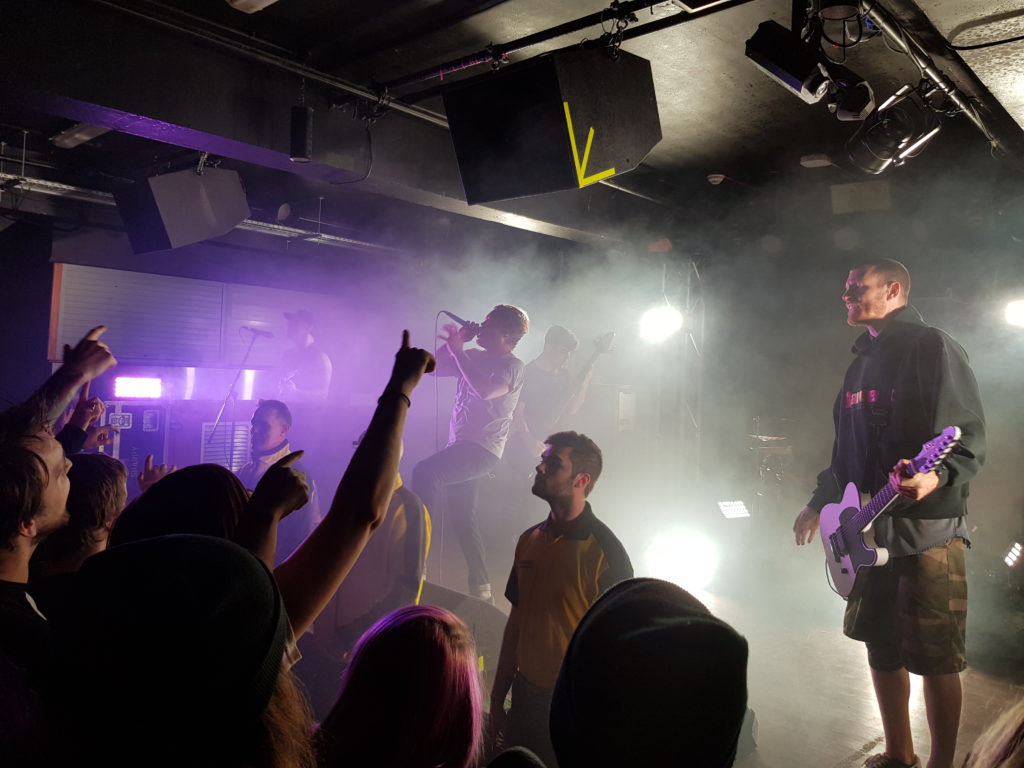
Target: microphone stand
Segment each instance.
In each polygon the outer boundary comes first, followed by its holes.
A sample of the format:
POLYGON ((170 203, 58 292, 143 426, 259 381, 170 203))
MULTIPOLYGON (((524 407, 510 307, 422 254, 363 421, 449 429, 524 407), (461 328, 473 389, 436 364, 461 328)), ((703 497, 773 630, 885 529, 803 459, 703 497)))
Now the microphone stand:
POLYGON ((231 402, 231 428, 228 447, 228 469, 234 474, 234 457, 235 411, 235 404, 237 396, 236 386, 249 358, 257 337, 257 333, 252 333, 249 344, 221 405, 213 427, 206 441, 208 447, 211 443, 220 424, 228 403, 231 402))

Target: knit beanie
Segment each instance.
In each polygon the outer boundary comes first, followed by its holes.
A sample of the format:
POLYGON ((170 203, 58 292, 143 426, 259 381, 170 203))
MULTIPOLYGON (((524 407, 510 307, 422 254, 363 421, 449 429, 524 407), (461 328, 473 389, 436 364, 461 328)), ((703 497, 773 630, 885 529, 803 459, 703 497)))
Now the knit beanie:
POLYGON ((530 750, 523 747, 513 747, 502 752, 495 757, 488 763, 487 768, 545 768, 544 764, 537 755, 530 750))
POLYGON ((640 765, 652 767, 727 768, 733 763, 746 707, 746 672, 748 649, 746 640, 686 591, 668 582, 639 577, 616 584, 594 603, 579 624, 568 647, 553 694, 550 722, 552 742, 561 768, 596 768, 640 765))
POLYGON ((206 536, 176 535, 150 539, 109 549, 88 559, 79 571, 70 611, 55 624, 54 703, 68 725, 84 733, 103 734, 119 742, 128 739, 156 750, 170 740, 192 742, 244 733, 258 723, 276 685, 288 631, 287 619, 275 579, 263 563, 233 542, 206 536))

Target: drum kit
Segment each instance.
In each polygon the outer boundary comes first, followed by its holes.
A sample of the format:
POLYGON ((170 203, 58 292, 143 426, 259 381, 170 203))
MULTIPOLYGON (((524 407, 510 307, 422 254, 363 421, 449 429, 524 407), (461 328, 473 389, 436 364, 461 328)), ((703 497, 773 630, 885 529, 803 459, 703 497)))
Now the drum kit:
POLYGON ((794 420, 783 418, 754 416, 753 421, 753 433, 747 437, 757 442, 748 446, 759 475, 760 482, 756 492, 758 499, 764 503, 780 500, 785 479, 785 472, 792 456, 792 445, 788 436, 794 420))

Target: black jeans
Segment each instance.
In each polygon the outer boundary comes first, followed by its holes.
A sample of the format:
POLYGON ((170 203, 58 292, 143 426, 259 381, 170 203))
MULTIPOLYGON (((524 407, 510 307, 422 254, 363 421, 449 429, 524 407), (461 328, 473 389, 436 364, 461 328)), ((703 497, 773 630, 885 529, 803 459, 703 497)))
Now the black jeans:
POLYGON ((475 595, 481 586, 490 583, 485 563, 484 548, 476 515, 476 506, 480 479, 488 474, 498 463, 499 458, 478 444, 470 442, 460 442, 451 445, 417 464, 414 469, 412 487, 432 515, 443 515, 457 535, 468 569, 469 593, 475 595), (447 491, 447 504, 442 503, 447 491))
POLYGON ((513 682, 511 694, 511 706, 509 714, 509 729, 505 747, 520 746, 528 748, 540 758, 547 768, 559 768, 549 732, 549 717, 553 692, 533 685, 517 674, 513 682))

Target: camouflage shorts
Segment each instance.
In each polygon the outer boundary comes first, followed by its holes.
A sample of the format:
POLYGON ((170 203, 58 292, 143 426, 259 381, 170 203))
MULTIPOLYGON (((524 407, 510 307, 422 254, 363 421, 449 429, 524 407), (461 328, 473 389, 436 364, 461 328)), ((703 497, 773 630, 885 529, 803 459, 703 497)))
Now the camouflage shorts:
POLYGON ((936 675, 960 672, 966 667, 965 646, 967 603, 967 587, 963 539, 958 538, 918 555, 897 557, 884 566, 870 569, 860 575, 848 602, 844 620, 844 634, 867 643, 870 667, 882 671, 893 671, 902 668, 919 675, 936 675))

